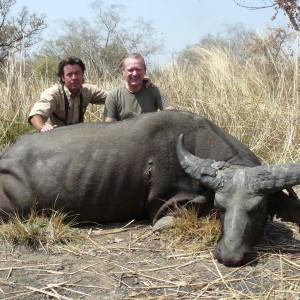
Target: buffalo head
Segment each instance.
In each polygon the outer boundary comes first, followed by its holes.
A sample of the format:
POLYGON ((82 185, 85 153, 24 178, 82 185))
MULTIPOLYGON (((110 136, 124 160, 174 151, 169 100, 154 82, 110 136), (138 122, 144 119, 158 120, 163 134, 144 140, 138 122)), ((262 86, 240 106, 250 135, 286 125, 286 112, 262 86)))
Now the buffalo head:
POLYGON ((231 165, 225 162, 216 162, 210 159, 202 159, 189 153, 185 148, 183 142, 183 134, 178 138, 177 147, 177 154, 182 168, 192 177, 198 180, 202 184, 215 192, 214 206, 220 210, 220 217, 222 228, 222 236, 216 247, 214 255, 217 260, 227 266, 239 266, 251 261, 252 257, 252 249, 255 243, 260 238, 269 214, 283 216, 285 221, 292 221, 300 224, 300 201, 291 198, 287 196, 281 198, 281 190, 300 183, 300 164, 292 164, 270 165, 251 167, 246 167, 231 165), (290 211, 282 204, 282 199, 288 199, 290 211), (274 199, 274 206, 271 210, 272 202, 270 199, 274 199))

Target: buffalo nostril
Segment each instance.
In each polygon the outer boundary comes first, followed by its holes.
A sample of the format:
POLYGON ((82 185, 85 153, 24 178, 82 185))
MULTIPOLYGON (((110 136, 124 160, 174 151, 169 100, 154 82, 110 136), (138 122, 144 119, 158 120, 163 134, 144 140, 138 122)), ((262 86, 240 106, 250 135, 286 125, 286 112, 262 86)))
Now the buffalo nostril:
POLYGON ((245 252, 244 253, 242 259, 235 262, 235 266, 238 267, 242 266, 246 264, 252 260, 252 253, 248 251, 247 251, 245 252))
POLYGON ((231 256, 226 255, 229 253, 220 253, 222 252, 218 249, 216 249, 214 253, 214 258, 220 263, 228 267, 239 267, 251 261, 252 257, 252 255, 251 251, 245 251, 244 253, 240 253, 240 255, 239 256, 237 252, 235 255, 231 256))
POLYGON ((250 251, 246 251, 243 256, 242 262, 244 263, 242 264, 245 264, 251 261, 252 257, 252 253, 250 251))

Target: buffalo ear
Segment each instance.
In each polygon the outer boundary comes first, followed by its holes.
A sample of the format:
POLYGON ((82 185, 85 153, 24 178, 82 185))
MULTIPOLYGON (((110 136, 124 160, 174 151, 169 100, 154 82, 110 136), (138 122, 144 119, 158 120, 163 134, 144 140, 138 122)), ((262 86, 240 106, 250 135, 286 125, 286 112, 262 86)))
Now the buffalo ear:
POLYGON ((269 214, 272 219, 275 216, 283 221, 290 222, 292 222, 300 226, 300 201, 288 195, 282 191, 280 191, 269 195, 268 202, 269 214))

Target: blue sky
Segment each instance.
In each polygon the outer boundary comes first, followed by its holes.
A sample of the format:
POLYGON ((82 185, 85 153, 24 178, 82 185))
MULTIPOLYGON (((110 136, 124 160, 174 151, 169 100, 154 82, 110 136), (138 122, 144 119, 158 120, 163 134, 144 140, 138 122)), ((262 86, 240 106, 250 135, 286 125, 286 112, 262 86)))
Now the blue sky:
MULTIPOLYGON (((273 9, 268 9, 252 11, 237 6, 233 0, 153 0, 149 1, 133 0, 104 0, 105 5, 116 4, 122 4, 127 7, 123 14, 129 18, 141 17, 146 21, 151 21, 153 26, 157 32, 159 38, 163 38, 165 42, 165 52, 155 58, 162 64, 172 61, 172 55, 181 50, 186 46, 197 42, 206 34, 216 34, 222 32, 225 24, 230 25, 241 23, 248 29, 254 29, 261 33, 268 25, 274 26, 279 25, 286 25, 288 21, 285 16, 279 15, 276 21, 270 21, 274 12, 273 9)), ((56 25, 59 19, 77 18, 81 17, 92 20, 94 17, 90 4, 94 1, 84 0, 80 1, 68 0, 17 0, 17 4, 13 8, 13 12, 17 11, 23 6, 27 6, 31 13, 35 12, 39 14, 43 13, 47 15, 46 22, 49 25, 43 37, 51 37, 53 32, 60 30, 56 25)))

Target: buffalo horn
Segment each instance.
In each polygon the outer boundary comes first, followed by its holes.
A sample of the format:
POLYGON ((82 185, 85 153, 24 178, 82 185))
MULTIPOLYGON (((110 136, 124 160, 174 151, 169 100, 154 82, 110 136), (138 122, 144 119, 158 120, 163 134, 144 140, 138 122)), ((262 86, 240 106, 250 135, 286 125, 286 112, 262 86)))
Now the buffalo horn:
POLYGON ((202 159, 198 157, 191 154, 185 147, 183 141, 183 134, 181 134, 178 139, 177 144, 177 155, 180 163, 185 172, 195 179, 199 180, 202 184, 211 189, 215 191, 222 189, 224 184, 222 177, 217 177, 218 170, 223 168, 228 165, 224 162, 216 162, 211 159, 202 159))
POLYGON ((294 186, 300 184, 300 163, 290 163, 288 164, 279 164, 259 166, 247 169, 246 172, 248 188, 254 192, 259 194, 270 193, 274 192, 294 186))

